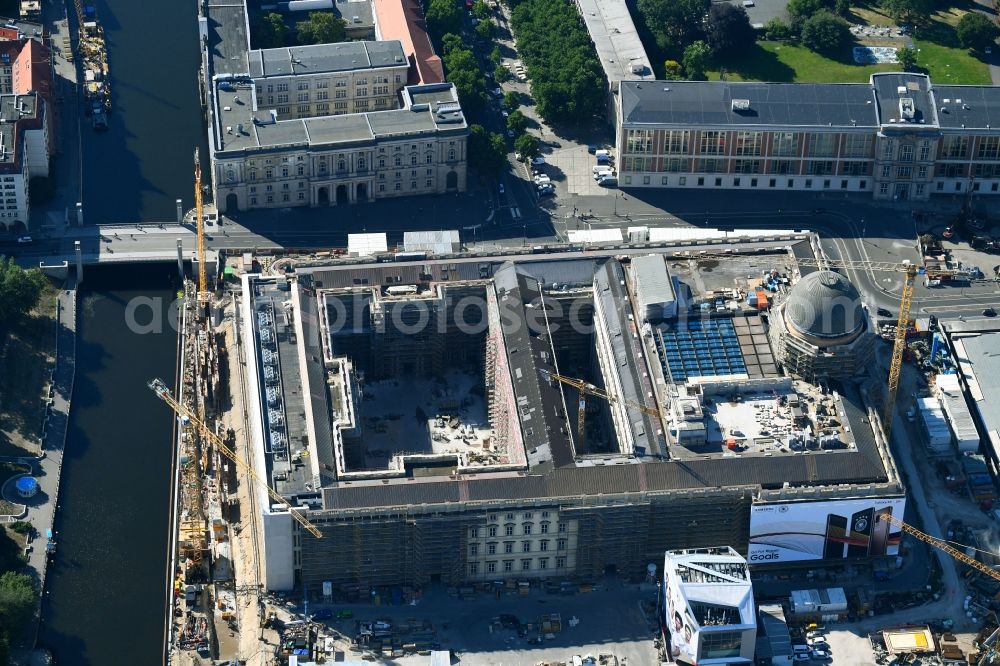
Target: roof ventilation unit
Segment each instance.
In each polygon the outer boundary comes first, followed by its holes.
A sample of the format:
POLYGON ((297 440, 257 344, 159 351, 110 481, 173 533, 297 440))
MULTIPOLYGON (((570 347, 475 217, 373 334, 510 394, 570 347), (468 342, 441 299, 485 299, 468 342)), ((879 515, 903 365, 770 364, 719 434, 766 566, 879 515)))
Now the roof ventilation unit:
POLYGON ((913 121, 915 116, 915 110, 913 98, 904 97, 899 99, 899 110, 901 119, 905 121, 913 121))
POLYGON ((746 111, 750 109, 750 99, 732 99, 732 110, 737 112, 746 111))

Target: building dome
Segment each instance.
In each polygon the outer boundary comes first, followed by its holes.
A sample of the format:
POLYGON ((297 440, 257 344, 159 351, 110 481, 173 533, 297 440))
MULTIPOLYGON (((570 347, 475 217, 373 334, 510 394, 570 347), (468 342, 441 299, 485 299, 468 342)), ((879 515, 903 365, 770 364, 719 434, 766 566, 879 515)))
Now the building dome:
POLYGON ((784 306, 784 318, 790 330, 819 344, 842 344, 855 338, 864 329, 866 318, 859 292, 849 280, 840 274, 829 271, 817 271, 803 277, 791 290, 784 306))

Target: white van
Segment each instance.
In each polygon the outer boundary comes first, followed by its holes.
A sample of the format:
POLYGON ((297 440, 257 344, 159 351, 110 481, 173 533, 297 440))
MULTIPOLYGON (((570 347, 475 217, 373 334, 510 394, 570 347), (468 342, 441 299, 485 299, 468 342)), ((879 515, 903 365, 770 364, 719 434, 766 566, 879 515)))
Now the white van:
POLYGON ((792 646, 793 654, 806 654, 811 652, 811 648, 807 645, 801 644, 797 644, 792 646))
POLYGON ((611 157, 611 154, 609 150, 603 149, 599 149, 594 152, 595 156, 600 157, 600 156, 611 157))
POLYGON ((614 169, 608 165, 597 165, 592 168, 593 174, 608 173, 613 173, 614 169))
POLYGON ((618 183, 618 179, 612 175, 608 175, 600 178, 598 185, 602 187, 617 187, 618 183))

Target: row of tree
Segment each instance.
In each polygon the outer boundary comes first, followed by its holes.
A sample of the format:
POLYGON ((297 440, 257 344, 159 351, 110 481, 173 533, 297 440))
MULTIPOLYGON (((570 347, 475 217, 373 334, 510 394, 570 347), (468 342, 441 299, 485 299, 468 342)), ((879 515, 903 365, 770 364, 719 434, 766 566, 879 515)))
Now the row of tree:
POLYGON ((449 33, 442 36, 442 61, 444 65, 447 80, 455 85, 463 109, 466 113, 477 114, 485 108, 487 101, 485 77, 481 67, 474 54, 460 37, 455 34, 449 33))
POLYGON ((260 15, 251 28, 251 39, 255 48, 279 48, 289 46, 344 42, 346 38, 346 21, 332 12, 310 12, 308 20, 296 22, 294 34, 288 28, 282 15, 274 12, 260 15))
POLYGON ((518 48, 532 82, 532 91, 538 113, 546 121, 576 124, 585 123, 603 112, 606 86, 605 79, 592 42, 575 5, 565 0, 523 0, 514 7, 511 17, 511 24, 517 38, 518 48))
MULTIPOLYGON (((34 614, 38 602, 37 591, 34 581, 30 576, 22 573, 25 562, 20 545, 10 537, 5 529, 0 526, 0 584, 0 665, 9 663, 9 652, 10 644, 21 636, 34 614)), ((18 526, 28 527, 26 523, 14 523, 12 527, 17 531, 24 533, 18 526)))

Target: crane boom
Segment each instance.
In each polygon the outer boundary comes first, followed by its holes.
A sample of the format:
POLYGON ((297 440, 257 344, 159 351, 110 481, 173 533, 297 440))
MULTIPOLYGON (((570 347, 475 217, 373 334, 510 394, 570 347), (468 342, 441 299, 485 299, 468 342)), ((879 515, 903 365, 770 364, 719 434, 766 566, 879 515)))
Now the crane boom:
POLYGON ((249 463, 244 460, 199 418, 190 410, 174 398, 165 383, 159 379, 155 379, 149 382, 148 386, 157 396, 171 407, 177 415, 185 417, 200 429, 224 455, 235 463, 247 477, 263 486, 271 499, 285 506, 294 520, 317 538, 322 538, 322 532, 308 520, 284 498, 274 491, 267 482, 258 475, 249 463))
POLYGON ((552 380, 577 389, 580 394, 577 429, 580 438, 584 438, 585 428, 585 395, 592 395, 599 397, 613 404, 618 403, 637 409, 646 415, 661 418, 661 414, 658 410, 628 399, 622 398, 581 379, 567 377, 544 369, 540 371, 552 380))
POLYGON ((996 580, 1000 581, 1000 573, 974 558, 957 549, 945 541, 927 534, 906 523, 890 514, 877 514, 877 520, 884 520, 896 526, 920 540, 925 542, 947 553, 957 560, 987 575, 996 580))
POLYGON ((194 153, 195 185, 196 227, 197 234, 198 270, 199 300, 204 302, 208 298, 205 258, 205 247, 203 213, 203 205, 201 175, 201 168, 198 148, 196 147, 194 153))

